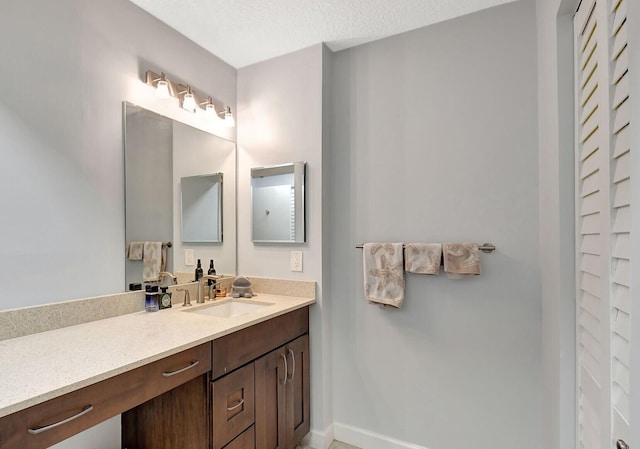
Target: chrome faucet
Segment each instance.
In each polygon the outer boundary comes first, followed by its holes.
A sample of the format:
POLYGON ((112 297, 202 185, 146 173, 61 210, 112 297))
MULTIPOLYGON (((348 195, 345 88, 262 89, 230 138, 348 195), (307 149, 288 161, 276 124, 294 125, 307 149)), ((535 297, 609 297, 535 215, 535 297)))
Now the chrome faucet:
POLYGON ((189 290, 187 289, 183 289, 177 288, 176 291, 180 292, 184 291, 185 293, 183 305, 183 307, 186 306, 191 306, 190 299, 189 290))
POLYGON ((163 276, 164 277, 166 277, 170 278, 171 282, 171 285, 175 285, 177 282, 177 277, 172 274, 172 273, 164 271, 163 271, 159 273, 158 278, 158 280, 161 284, 163 276))
MULTIPOLYGON (((211 280, 216 281, 220 277, 215 275, 203 275, 200 279, 198 283, 198 294, 197 303, 205 303, 204 296, 204 280, 211 280)), ((213 290, 215 287, 215 281, 209 286, 209 299, 212 300, 215 298, 215 293, 213 290)))

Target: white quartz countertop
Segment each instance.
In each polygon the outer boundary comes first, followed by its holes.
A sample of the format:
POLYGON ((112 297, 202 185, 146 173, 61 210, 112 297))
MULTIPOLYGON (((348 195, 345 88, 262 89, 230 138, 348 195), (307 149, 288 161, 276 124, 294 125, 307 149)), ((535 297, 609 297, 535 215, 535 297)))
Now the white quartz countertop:
POLYGON ((212 317, 185 311, 208 306, 212 303, 194 304, 190 309, 174 304, 172 308, 149 313, 143 311, 6 340, 0 341, 0 417, 7 415, 125 372, 294 310, 314 303, 316 299, 287 296, 261 294, 251 300, 272 304, 256 311, 229 318, 212 317))

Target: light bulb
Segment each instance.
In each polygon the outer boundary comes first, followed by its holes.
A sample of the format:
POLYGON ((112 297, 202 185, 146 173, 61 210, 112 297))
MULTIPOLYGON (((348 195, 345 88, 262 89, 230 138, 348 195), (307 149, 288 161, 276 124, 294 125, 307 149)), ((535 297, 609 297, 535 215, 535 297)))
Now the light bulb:
POLYGON ((191 92, 186 92, 188 93, 184 94, 182 105, 183 109, 184 109, 195 114, 197 105, 193 95, 191 92))
POLYGON ((208 101, 205 106, 205 111, 207 115, 212 116, 218 117, 217 110, 216 112, 215 106, 212 101, 211 97, 209 97, 208 101))
POLYGON ((224 114, 224 125, 227 127, 234 127, 235 125, 235 121, 232 114, 230 107, 227 106, 227 107, 224 114))
POLYGON ((167 81, 163 79, 162 79, 157 82, 156 89, 156 93, 159 98, 161 98, 165 99, 170 97, 169 86, 167 81))

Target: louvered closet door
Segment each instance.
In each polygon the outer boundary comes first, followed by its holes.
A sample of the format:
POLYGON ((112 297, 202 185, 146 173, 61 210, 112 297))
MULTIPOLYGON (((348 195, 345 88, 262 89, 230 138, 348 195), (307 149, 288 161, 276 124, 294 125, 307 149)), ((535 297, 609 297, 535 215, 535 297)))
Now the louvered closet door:
POLYGON ((629 442, 629 401, 631 390, 630 364, 630 302, 631 298, 630 267, 631 230, 630 221, 631 196, 629 128, 629 90, 626 3, 633 0, 583 0, 575 16, 576 112, 576 138, 577 330, 577 377, 578 447, 588 449, 615 448, 618 439, 629 442))

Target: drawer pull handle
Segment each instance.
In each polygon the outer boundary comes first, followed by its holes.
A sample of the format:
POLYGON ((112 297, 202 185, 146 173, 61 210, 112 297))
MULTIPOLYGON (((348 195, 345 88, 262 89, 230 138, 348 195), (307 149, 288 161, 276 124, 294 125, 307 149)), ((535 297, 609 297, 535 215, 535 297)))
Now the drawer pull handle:
POLYGON ((195 360, 191 362, 191 364, 184 368, 173 371, 167 372, 163 372, 162 375, 164 377, 170 377, 178 374, 188 370, 194 367, 199 364, 199 360, 195 360))
POLYGON ((232 411, 236 409, 244 404, 244 399, 241 399, 237 404, 231 407, 227 407, 227 411, 232 411))
POLYGON ((283 385, 286 385, 288 376, 288 371, 287 358, 285 354, 283 353, 280 354, 284 362, 284 368, 283 385))
POLYGON ((76 414, 72 416, 55 423, 42 426, 37 426, 33 428, 28 429, 29 434, 36 435, 67 423, 80 417, 86 414, 95 408, 91 405, 86 405, 81 411, 76 414))
POLYGON ((293 350, 289 348, 288 352, 292 359, 292 371, 291 376, 287 379, 290 381, 292 381, 295 375, 295 354, 293 350))

